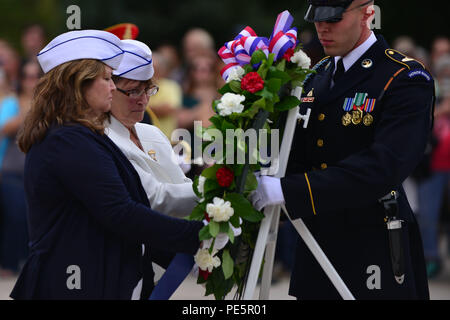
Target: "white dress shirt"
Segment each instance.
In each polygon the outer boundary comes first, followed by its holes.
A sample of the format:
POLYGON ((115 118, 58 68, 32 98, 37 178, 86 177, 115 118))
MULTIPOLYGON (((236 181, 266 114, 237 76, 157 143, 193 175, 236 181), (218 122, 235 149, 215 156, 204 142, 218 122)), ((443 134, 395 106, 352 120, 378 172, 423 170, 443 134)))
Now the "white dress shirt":
MULTIPOLYGON (((349 53, 345 56, 343 58, 343 64, 344 66, 345 72, 349 70, 357 60, 361 58, 361 57, 377 40, 376 36, 372 31, 371 33, 368 39, 367 39, 360 45, 354 49, 349 53)), ((337 66, 337 62, 343 57, 340 56, 335 56, 334 58, 335 66, 337 66)), ((333 73, 333 77, 336 70, 336 67, 333 73)))

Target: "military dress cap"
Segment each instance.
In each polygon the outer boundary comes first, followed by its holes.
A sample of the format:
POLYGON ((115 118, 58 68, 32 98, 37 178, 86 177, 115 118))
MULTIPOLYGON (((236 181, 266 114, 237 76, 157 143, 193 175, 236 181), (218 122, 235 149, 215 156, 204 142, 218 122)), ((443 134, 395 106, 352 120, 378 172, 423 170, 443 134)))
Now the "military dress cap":
POLYGON ((151 79, 154 75, 154 71, 152 57, 152 51, 147 45, 142 42, 135 40, 122 40, 122 47, 124 51, 124 56, 122 62, 117 70, 113 71, 114 75, 133 80, 144 81, 151 79))
MULTIPOLYGON (((309 7, 305 16, 305 20, 309 22, 320 22, 324 21, 331 22, 337 22, 341 20, 342 16, 345 11, 351 4, 354 0, 308 0, 309 7)), ((362 6, 368 4, 373 1, 366 1, 362 6)))
POLYGON ((45 73, 62 64, 71 61, 83 59, 94 59, 99 60, 114 69, 118 69, 123 57, 123 53, 121 40, 113 34, 105 31, 95 30, 78 30, 61 34, 52 40, 46 47, 41 50, 37 56, 38 61, 45 73))

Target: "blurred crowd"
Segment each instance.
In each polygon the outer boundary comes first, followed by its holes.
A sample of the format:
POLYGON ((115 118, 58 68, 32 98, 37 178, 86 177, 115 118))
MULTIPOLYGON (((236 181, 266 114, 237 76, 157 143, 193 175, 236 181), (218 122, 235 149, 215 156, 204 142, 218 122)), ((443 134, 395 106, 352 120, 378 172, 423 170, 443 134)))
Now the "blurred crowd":
MULTIPOLYGON (((18 273, 27 254, 27 232, 25 196, 23 186, 23 166, 25 157, 17 148, 15 137, 30 105, 34 88, 42 74, 35 55, 47 44, 45 30, 39 25, 31 25, 23 30, 21 41, 21 54, 4 40, 0 39, 0 277, 14 276, 18 273)), ((421 225, 429 277, 436 276, 442 269, 444 256, 450 253, 440 251, 442 239, 448 238, 447 248, 450 252, 449 204, 450 152, 450 40, 445 37, 437 37, 429 50, 416 45, 413 39, 407 36, 396 39, 392 47, 422 62, 436 79, 436 104, 433 136, 430 140, 426 155, 412 176, 405 181, 405 190, 421 225)), ((158 126, 170 140, 173 129, 184 128, 194 134, 194 121, 201 121, 204 128, 210 125, 209 119, 214 113, 211 107, 213 100, 220 98, 217 89, 225 85, 220 73, 223 63, 218 57, 216 44, 210 33, 200 28, 187 30, 180 44, 168 43, 155 47, 148 43, 152 50, 155 69, 154 81, 159 87, 159 93, 150 99, 147 116, 144 121, 158 126)), ((294 247, 297 235, 290 223, 281 221, 274 277, 288 275, 292 266, 294 247)), ((311 58, 313 65, 323 57, 322 46, 313 32, 304 31, 299 38, 306 52, 311 58)), ((200 173, 202 167, 193 165, 187 175, 191 178, 200 173)))

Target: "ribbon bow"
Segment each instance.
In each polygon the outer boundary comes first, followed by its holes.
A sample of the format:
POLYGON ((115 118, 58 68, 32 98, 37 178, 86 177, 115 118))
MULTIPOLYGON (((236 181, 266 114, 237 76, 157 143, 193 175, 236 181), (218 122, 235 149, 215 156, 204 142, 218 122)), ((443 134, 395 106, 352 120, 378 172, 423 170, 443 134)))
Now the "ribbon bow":
POLYGON ((234 40, 228 42, 220 49, 218 53, 226 65, 221 71, 222 77, 226 80, 233 69, 250 63, 252 54, 257 50, 261 49, 268 57, 268 39, 263 37, 258 37, 255 32, 251 27, 248 26, 242 30, 234 40))
POLYGON ((275 61, 280 59, 289 48, 295 48, 297 41, 297 28, 289 29, 294 19, 287 10, 279 14, 270 39, 263 37, 258 37, 253 29, 248 26, 237 35, 234 40, 227 43, 217 52, 226 65, 220 72, 224 80, 227 80, 232 70, 239 67, 250 63, 252 54, 257 50, 262 50, 268 58, 269 53, 275 53, 275 61))

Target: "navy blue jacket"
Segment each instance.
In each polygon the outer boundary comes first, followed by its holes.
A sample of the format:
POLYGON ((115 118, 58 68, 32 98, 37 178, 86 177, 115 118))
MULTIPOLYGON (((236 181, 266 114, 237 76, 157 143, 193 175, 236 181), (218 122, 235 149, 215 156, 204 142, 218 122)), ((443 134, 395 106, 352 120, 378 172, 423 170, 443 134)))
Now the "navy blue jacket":
POLYGON ((134 288, 143 274, 142 243, 150 244, 145 250, 164 250, 194 254, 199 247, 198 233, 203 223, 176 219, 158 213, 150 209, 146 194, 133 167, 123 154, 106 135, 99 135, 80 125, 52 127, 42 142, 32 146, 26 157, 25 172, 25 188, 29 210, 28 215, 30 239, 30 254, 10 297, 17 299, 130 299, 134 288), (73 288, 74 267, 79 270, 81 288, 73 288))
MULTIPOLYGON (((288 212, 293 218, 302 217, 309 228, 357 298, 408 298, 427 296, 426 279, 423 272, 423 256, 420 237, 417 231, 409 240, 405 239, 405 246, 411 247, 407 263, 410 268, 406 284, 397 290, 394 283, 389 258, 389 247, 384 219, 386 214, 378 200, 393 190, 399 191, 399 217, 408 223, 409 231, 416 230, 415 220, 401 185, 422 159, 431 128, 434 91, 434 80, 420 63, 389 48, 383 38, 378 35, 378 40, 338 81, 330 90, 330 84, 333 67, 332 58, 328 57, 320 62, 316 73, 306 83, 299 112, 304 115, 310 112, 309 121, 300 120, 295 134, 286 177, 282 179, 282 186, 288 212), (370 291, 366 285, 366 270, 371 264, 383 266, 383 289, 370 291), (366 108, 360 114, 353 108, 357 92, 363 95, 366 108)), ((303 298, 339 297, 304 244, 300 242, 297 251, 296 265, 291 283, 291 294, 303 298)))

